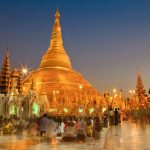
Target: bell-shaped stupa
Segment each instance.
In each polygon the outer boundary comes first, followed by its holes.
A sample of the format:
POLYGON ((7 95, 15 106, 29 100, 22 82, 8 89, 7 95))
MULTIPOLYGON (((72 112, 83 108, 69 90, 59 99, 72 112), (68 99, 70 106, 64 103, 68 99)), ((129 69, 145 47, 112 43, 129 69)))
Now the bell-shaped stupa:
POLYGON ((73 113, 79 108, 92 107, 95 105, 99 106, 100 104, 100 95, 96 89, 86 80, 85 80, 81 74, 75 71, 72 67, 70 59, 65 49, 64 49, 61 30, 60 21, 60 14, 58 10, 58 8, 55 15, 55 20, 52 31, 52 34, 49 47, 48 48, 42 59, 42 60, 38 69, 32 72, 25 78, 23 86, 24 91, 30 91, 28 90, 32 88, 34 82, 34 86, 36 90, 37 95, 39 95, 43 93, 43 91, 47 95, 50 106, 50 108, 58 108, 57 112, 61 111, 58 109, 64 109, 64 111, 68 112, 73 113))

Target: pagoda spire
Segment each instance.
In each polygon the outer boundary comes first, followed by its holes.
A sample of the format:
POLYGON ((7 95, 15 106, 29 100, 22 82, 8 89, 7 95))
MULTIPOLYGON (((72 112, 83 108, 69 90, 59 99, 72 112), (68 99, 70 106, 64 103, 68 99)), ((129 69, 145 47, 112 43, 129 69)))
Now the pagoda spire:
POLYGON ((139 101, 141 104, 144 104, 145 100, 145 92, 143 83, 140 71, 140 69, 138 66, 137 75, 137 81, 136 90, 139 101))
POLYGON ((55 19, 54 24, 52 30, 52 34, 49 47, 48 48, 48 49, 44 55, 41 62, 40 67, 40 68, 51 67, 57 67, 72 68, 71 65, 71 63, 69 57, 66 52, 63 45, 62 35, 61 31, 60 18, 60 14, 58 8, 58 6, 55 14, 55 19))
POLYGON ((0 78, 0 91, 1 93, 6 95, 9 91, 10 89, 10 68, 9 53, 9 49, 7 48, 6 54, 2 68, 0 78))
POLYGON ((141 76, 141 72, 139 66, 137 68, 137 72, 138 76, 142 77, 141 76))
POLYGON ((63 45, 62 36, 60 22, 60 14, 58 8, 57 9, 55 15, 55 19, 52 31, 52 35, 50 43, 49 50, 60 51, 60 50, 64 52, 65 52, 63 45))

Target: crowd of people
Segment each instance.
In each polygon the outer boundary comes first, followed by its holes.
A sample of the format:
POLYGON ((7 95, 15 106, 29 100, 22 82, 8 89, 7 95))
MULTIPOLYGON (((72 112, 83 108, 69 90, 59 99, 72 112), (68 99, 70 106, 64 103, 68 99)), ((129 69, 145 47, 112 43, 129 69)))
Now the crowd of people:
POLYGON ((62 141, 72 141, 76 140, 81 141, 85 141, 87 136, 88 137, 92 137, 96 139, 100 139, 100 132, 103 127, 107 128, 110 125, 117 125, 121 122, 119 109, 114 109, 114 111, 111 107, 109 110, 104 112, 102 116, 100 118, 98 115, 94 117, 86 117, 66 116, 51 116, 47 114, 46 113, 39 117, 38 118, 36 117, 28 119, 24 119, 13 117, 11 119, 7 119, 2 117, 0 117, 0 132, 3 132, 3 134, 19 134, 26 130, 30 133, 34 132, 36 136, 49 138, 52 139, 59 136, 62 137, 62 141))
POLYGON ((62 136, 62 140, 65 141, 70 140, 68 141, 72 141, 76 139, 79 140, 85 141, 85 140, 87 136, 89 137, 100 138, 100 131, 102 128, 102 126, 99 117, 93 117, 95 118, 89 117, 51 117, 46 114, 43 115, 43 116, 37 119, 36 126, 37 135, 41 136, 45 136, 49 138, 53 138, 57 136, 62 136))
POLYGON ((26 120, 14 117, 8 119, 6 118, 2 118, 4 117, 0 116, 0 133, 6 134, 10 134, 15 133, 15 134, 22 133, 24 129, 26 129, 29 124, 30 123, 26 120))
POLYGON ((117 124, 121 123, 121 113, 119 109, 120 108, 116 108, 114 109, 110 107, 109 110, 108 114, 109 112, 108 116, 109 114, 109 123, 110 127, 112 125, 119 125, 117 124))

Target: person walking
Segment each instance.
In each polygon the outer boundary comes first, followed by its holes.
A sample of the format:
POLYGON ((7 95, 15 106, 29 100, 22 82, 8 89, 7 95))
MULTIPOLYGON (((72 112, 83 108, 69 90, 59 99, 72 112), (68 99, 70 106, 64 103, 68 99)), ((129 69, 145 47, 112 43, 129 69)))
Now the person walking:
POLYGON ((108 112, 106 110, 103 115, 103 125, 106 129, 108 126, 108 112))
POLYGON ((86 139, 86 127, 87 127, 86 123, 83 118, 80 120, 80 127, 77 131, 77 141, 81 142, 82 141, 83 143, 86 139))
POLYGON ((99 117, 95 117, 94 120, 93 132, 93 136, 95 139, 99 139, 100 137, 100 131, 102 127, 101 126, 100 120, 99 117))
POLYGON ((109 114, 109 124, 110 126, 114 125, 114 110, 111 108, 110 107, 109 114))
POLYGON ((47 125, 46 132, 46 137, 50 139, 54 139, 56 137, 57 133, 57 129, 56 125, 57 127, 55 120, 54 122, 53 118, 49 117, 49 121, 47 125))
POLYGON ((114 115, 115 125, 118 125, 119 119, 119 115, 118 110, 119 109, 115 108, 114 115))
POLYGON ((89 119, 88 117, 87 122, 86 134, 88 137, 92 137, 93 135, 93 127, 92 122, 90 118, 89 119))
POLYGON ((47 129, 49 124, 49 119, 47 118, 47 114, 44 114, 40 121, 40 136, 45 136, 46 134, 47 129))

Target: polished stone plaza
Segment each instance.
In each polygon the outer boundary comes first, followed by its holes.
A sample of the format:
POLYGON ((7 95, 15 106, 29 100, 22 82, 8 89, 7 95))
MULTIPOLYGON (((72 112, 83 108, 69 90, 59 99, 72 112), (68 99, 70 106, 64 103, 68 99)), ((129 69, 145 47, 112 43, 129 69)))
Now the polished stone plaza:
POLYGON ((113 126, 109 127, 109 129, 104 128, 101 132, 101 137, 99 140, 95 140, 92 138, 87 138, 86 142, 84 143, 70 142, 60 142, 60 138, 59 138, 55 141, 50 142, 49 140, 45 140, 44 138, 38 137, 33 134, 35 134, 34 132, 30 133, 24 132, 23 135, 19 135, 3 136, 5 135, 0 136, 0 150, 49 150, 47 149, 56 150, 67 150, 65 149, 71 150, 75 150, 79 149, 84 150, 99 150, 103 149, 110 150, 149 150, 150 148, 149 142, 150 136, 150 125, 148 124, 141 124, 130 122, 122 122, 121 125, 117 126, 113 126))
POLYGON ((125 122, 120 126, 114 126, 109 128, 106 138, 104 146, 104 149, 111 150, 150 150, 150 144, 149 146, 150 138, 150 125, 146 124, 141 124, 125 122))
POLYGON ((19 148, 19 150, 49 150, 47 149, 56 150, 67 150, 65 149, 71 150, 82 149, 87 150, 85 149, 90 150, 94 149, 95 150, 102 149, 105 142, 105 139, 107 132, 108 129, 103 129, 103 131, 101 131, 101 136, 100 140, 95 140, 92 138, 87 138, 86 142, 85 143, 69 142, 60 142, 60 138, 57 138, 56 141, 52 142, 54 141, 50 142, 51 141, 40 137, 30 135, 26 135, 26 133, 25 132, 23 136, 20 135, 6 136, 1 136, 0 139, 0 150, 17 150, 15 149, 19 148))

